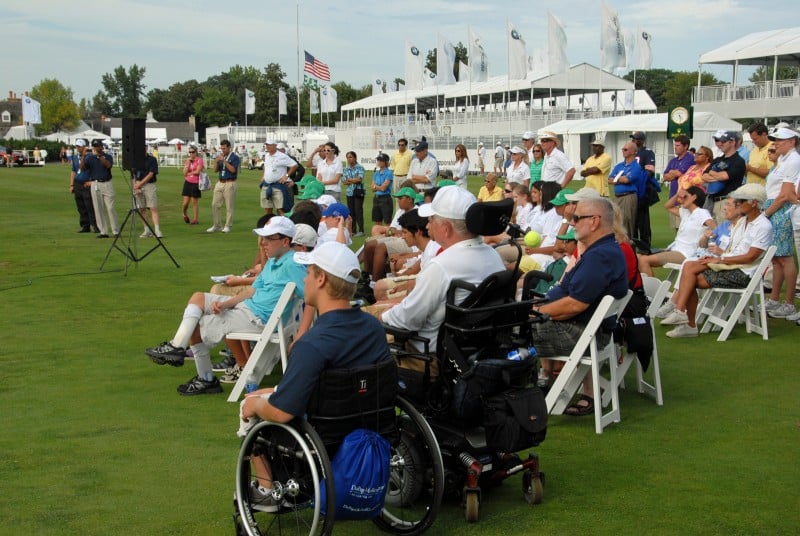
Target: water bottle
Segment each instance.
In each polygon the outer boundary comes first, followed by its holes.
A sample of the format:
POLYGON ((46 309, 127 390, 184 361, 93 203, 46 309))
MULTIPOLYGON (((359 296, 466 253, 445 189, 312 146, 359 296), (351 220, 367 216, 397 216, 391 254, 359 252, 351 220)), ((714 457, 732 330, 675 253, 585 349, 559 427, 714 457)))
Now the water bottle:
POLYGON ((259 381, 256 377, 254 373, 250 373, 247 377, 246 381, 245 388, 246 393, 250 393, 258 390, 259 386, 259 381))
POLYGON ((513 361, 523 361, 527 359, 532 356, 536 356, 536 349, 532 346, 528 348, 523 348, 515 349, 511 351, 507 354, 507 359, 513 361))

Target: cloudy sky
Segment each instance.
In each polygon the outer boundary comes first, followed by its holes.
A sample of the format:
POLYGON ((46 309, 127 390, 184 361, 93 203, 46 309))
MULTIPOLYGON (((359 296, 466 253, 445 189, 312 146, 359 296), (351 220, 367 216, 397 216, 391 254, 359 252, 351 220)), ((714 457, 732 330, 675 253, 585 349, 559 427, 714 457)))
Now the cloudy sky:
MULTIPOLYGON (((145 91, 192 79, 202 81, 235 65, 262 67, 271 62, 280 63, 291 85, 297 83, 297 1, 245 0, 234 2, 195 0, 186 2, 141 0, 108 0, 78 4, 54 0, 27 0, 23 2, 5 2, 2 10, 3 66, 0 70, 0 91, 21 93, 46 78, 55 78, 74 91, 75 100, 93 97, 101 87, 101 76, 122 64, 126 69, 133 64, 146 67, 145 91)), ((404 45, 406 38, 423 51, 436 47, 438 31, 452 42, 467 42, 468 27, 482 36, 490 63, 490 76, 507 73, 506 20, 512 21, 527 43, 528 52, 546 45, 548 8, 566 25, 569 63, 600 63, 599 42, 600 0, 572 0, 560 3, 506 1, 438 0, 373 1, 351 0, 303 0, 299 2, 300 24, 300 52, 305 49, 330 65, 333 82, 346 81, 358 87, 378 78, 404 77, 404 45)), ((617 11, 624 29, 646 31, 652 35, 653 67, 694 71, 700 55, 748 33, 796 26, 800 9, 798 0, 774 0, 766 4, 749 0, 607 0, 607 4, 617 11)), ((730 82, 731 68, 713 67, 707 70, 730 82)))

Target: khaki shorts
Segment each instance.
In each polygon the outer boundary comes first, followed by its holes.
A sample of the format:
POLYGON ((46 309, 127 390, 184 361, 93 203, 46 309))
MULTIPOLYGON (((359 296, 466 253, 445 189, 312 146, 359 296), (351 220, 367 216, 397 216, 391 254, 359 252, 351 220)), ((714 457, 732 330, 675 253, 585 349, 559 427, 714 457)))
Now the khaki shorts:
POLYGON ((147 183, 141 187, 141 193, 135 195, 136 201, 138 208, 157 208, 158 204, 157 200, 156 185, 151 183, 147 183))
POLYGON ((266 195, 267 187, 262 187, 261 200, 261 207, 267 209, 265 208, 281 209, 283 208, 284 200, 283 194, 281 190, 277 188, 272 188, 272 194, 271 198, 267 198, 266 195))
POLYGON ((211 303, 225 301, 230 297, 205 293, 205 302, 204 313, 200 320, 199 325, 202 341, 209 346, 214 346, 223 340, 229 333, 238 332, 259 333, 263 331, 264 325, 243 302, 238 303, 234 308, 226 310, 218 314, 211 313, 211 303))
POLYGON ((412 251, 411 249, 402 238, 394 236, 392 237, 384 237, 376 239, 381 243, 385 244, 389 255, 401 253, 409 253, 412 251))

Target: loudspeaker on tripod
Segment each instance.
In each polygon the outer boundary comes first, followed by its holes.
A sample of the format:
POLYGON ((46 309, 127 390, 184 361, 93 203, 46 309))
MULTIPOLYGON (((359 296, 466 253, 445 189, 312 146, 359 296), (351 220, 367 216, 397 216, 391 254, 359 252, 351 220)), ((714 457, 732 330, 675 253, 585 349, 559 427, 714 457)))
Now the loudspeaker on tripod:
POLYGON ((145 141, 145 120, 140 118, 122 118, 122 163, 123 169, 127 170, 144 169, 146 156, 145 141))

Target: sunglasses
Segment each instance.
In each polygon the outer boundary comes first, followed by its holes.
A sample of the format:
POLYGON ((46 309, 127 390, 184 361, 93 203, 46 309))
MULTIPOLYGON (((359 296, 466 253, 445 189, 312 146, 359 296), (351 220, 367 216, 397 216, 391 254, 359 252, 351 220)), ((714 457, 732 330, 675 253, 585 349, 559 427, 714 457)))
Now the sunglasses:
POLYGON ((513 190, 505 189, 504 190, 505 193, 509 194, 513 193, 513 190))
POLYGON ((589 218, 599 217, 599 215, 581 215, 573 214, 571 219, 574 223, 578 223, 579 221, 584 219, 589 218))

